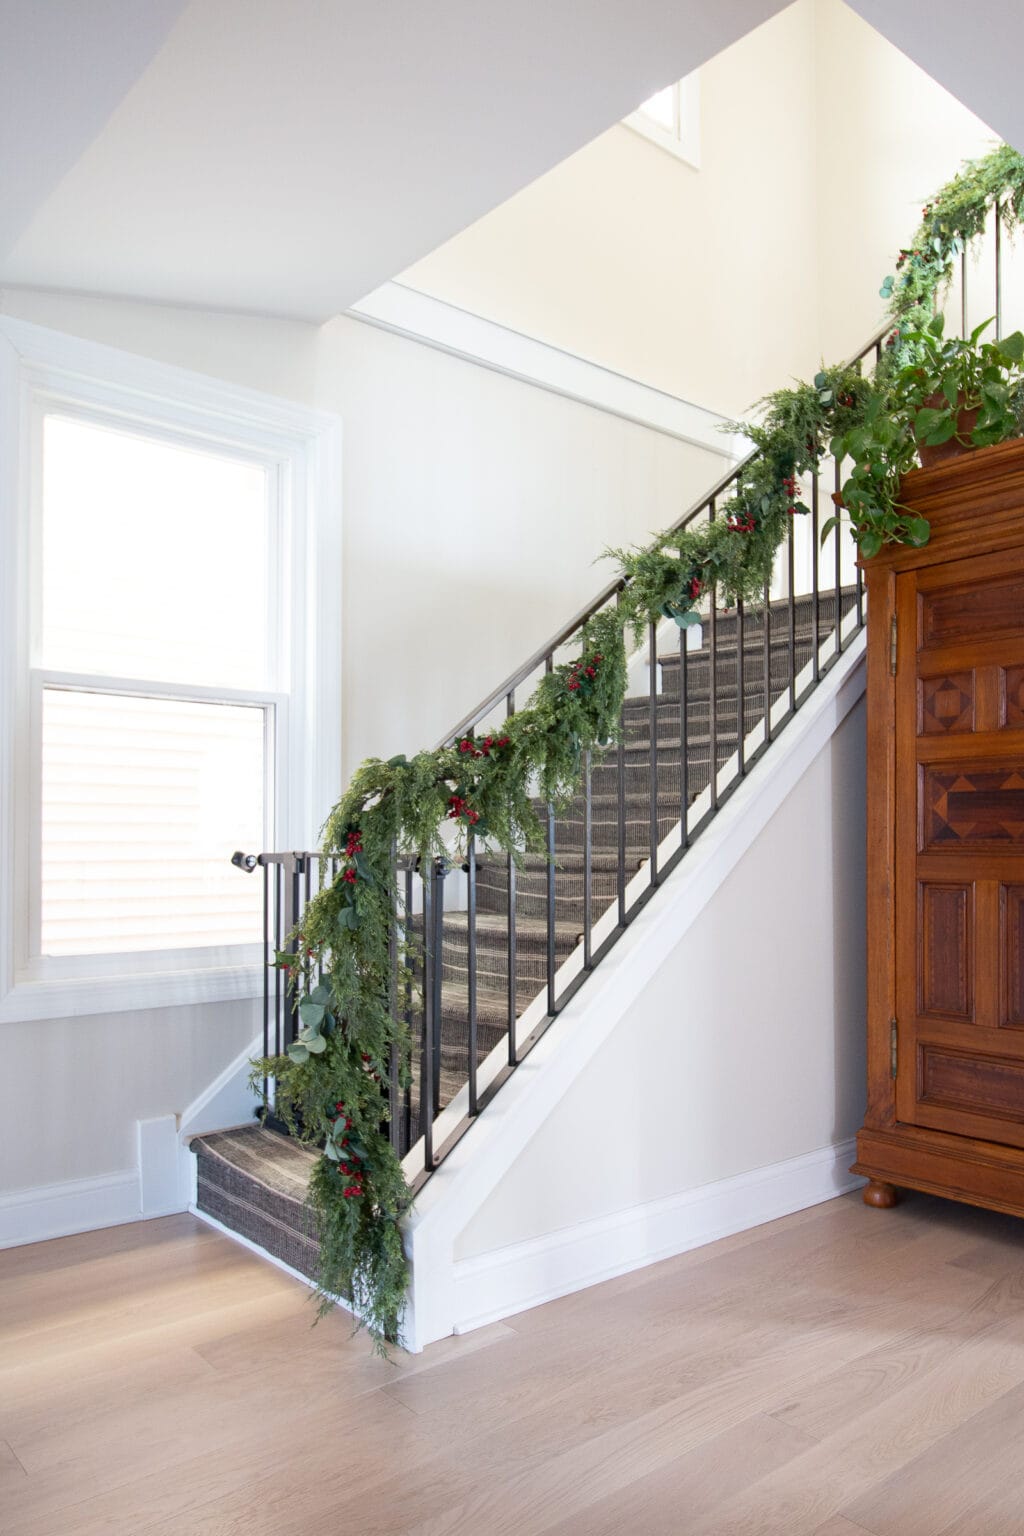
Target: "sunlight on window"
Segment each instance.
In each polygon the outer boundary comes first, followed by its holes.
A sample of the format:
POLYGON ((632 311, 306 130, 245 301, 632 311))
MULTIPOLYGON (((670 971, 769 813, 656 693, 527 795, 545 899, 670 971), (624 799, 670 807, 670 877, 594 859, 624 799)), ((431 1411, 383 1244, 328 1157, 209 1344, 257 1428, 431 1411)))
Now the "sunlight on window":
POLYGON ((671 132, 676 128, 676 86, 672 85, 661 90, 640 105, 637 111, 653 122, 671 132))
POLYGON ((51 413, 45 417, 43 443, 43 665, 50 669, 257 689, 269 684, 266 626, 267 476, 264 466, 51 413))

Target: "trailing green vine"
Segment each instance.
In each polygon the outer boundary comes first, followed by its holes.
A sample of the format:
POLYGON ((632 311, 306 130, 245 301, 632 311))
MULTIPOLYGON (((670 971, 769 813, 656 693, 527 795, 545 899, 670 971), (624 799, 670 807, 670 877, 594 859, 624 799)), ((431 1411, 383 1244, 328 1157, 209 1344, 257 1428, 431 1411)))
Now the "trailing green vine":
MULTIPOLYGON (((712 588, 729 603, 762 594, 792 517, 806 513, 799 482, 830 452, 849 453, 855 465, 841 492, 863 554, 890 540, 924 543, 928 527, 899 503, 899 476, 917 457, 907 411, 932 411, 925 423, 932 435, 959 432, 956 397, 922 408, 905 370, 919 368, 925 351, 946 345, 932 323, 939 297, 966 242, 981 232, 995 203, 1008 233, 1019 225, 1024 207, 1024 158, 1005 146, 962 170, 923 210, 921 226, 883 286, 893 324, 882 360, 870 380, 857 364, 824 368, 813 381, 768 395, 757 423, 742 427, 757 450, 713 520, 664 534, 647 549, 613 551, 625 580, 618 605, 600 611, 582 628, 579 655, 544 676, 526 707, 511 715, 497 733, 466 736, 436 751, 363 762, 324 827, 320 849, 340 862, 337 876, 309 902, 292 950, 277 957, 294 986, 300 1029, 285 1055, 254 1063, 253 1078, 273 1077, 276 1108, 296 1135, 320 1150, 308 1196, 319 1232, 321 1308, 347 1297, 382 1352, 398 1337, 409 1278, 399 1225, 411 1197, 387 1127, 389 1076, 410 1082, 410 1041, 390 995, 394 976, 414 977, 418 950, 412 915, 401 911, 394 855, 421 861, 461 858, 469 833, 490 850, 519 855, 546 846, 533 797, 564 805, 577 789, 582 755, 615 738, 626 688, 625 632, 669 616, 682 627, 695 621, 712 588)), ((1024 347, 1008 337, 999 379, 978 379, 1003 391, 983 422, 983 440, 993 441, 1016 425, 1012 374, 1024 347)))

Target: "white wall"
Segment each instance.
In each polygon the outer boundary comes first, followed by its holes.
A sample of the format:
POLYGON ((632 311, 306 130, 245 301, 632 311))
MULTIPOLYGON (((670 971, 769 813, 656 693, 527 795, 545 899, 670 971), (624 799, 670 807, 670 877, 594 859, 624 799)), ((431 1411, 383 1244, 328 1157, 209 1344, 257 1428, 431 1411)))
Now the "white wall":
MULTIPOLYGON (((722 470, 719 456, 349 319, 325 327, 57 294, 0 291, 1 312, 339 413, 343 421, 343 518, 344 746, 346 776, 363 756, 427 747, 612 576, 611 567, 592 563, 606 543, 640 540, 678 515, 722 470)), ((0 1120, 0 1191, 122 1172, 135 1164, 135 1120, 180 1112, 253 1039, 258 1025, 252 1004, 231 1004, 1 1026, 0 1035, 11 1082, 19 1085, 0 1120)))
POLYGON ((897 251, 909 242, 920 221, 922 203, 957 171, 962 160, 984 155, 999 141, 991 129, 840 0, 818 0, 816 11, 818 60, 816 129, 821 211, 817 225, 820 346, 823 356, 834 361, 856 349, 881 324, 883 302, 877 293, 883 276, 893 271, 897 251))
POLYGON ((689 1191, 842 1142, 860 1126, 864 1104, 865 948, 865 715, 863 702, 856 706, 571 1089, 456 1242, 456 1259, 474 1258, 689 1191))
POLYGON ((701 68, 702 162, 698 171, 619 125, 401 275, 402 282, 727 414, 741 414, 762 394, 858 349, 881 323, 880 282, 918 222, 921 201, 955 171, 961 159, 985 152, 996 140, 983 123, 839 0, 799 0, 701 68))

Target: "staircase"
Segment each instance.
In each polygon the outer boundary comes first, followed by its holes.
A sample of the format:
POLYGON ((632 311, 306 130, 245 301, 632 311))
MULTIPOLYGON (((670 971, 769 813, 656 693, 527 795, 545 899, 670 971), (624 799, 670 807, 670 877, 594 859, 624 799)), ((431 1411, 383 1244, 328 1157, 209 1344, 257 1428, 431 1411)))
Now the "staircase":
MULTIPOLYGON (((652 678, 648 691, 625 699, 620 743, 595 760, 583 788, 550 825, 555 859, 529 854, 510 879, 508 859, 473 853, 466 910, 445 909, 443 888, 450 875, 438 870, 424 884, 427 962, 423 1012, 409 996, 407 1018, 421 1048, 413 1053, 413 1085, 393 1108, 393 1133, 403 1155, 424 1142, 426 1167, 414 1181, 414 1190, 463 1132, 489 1096, 476 1091, 477 1066, 502 1045, 509 1047, 507 1068, 492 1084, 493 1093, 524 1054, 510 1025, 547 993, 546 1028, 568 997, 554 995, 556 970, 586 942, 591 965, 589 938, 603 913, 619 907, 618 934, 637 908, 626 911, 625 889, 635 874, 652 867, 652 850, 678 826, 685 806, 689 837, 697 836, 726 792, 719 783, 731 762, 737 783, 751 759, 743 751, 765 720, 792 714, 802 673, 801 697, 859 627, 863 610, 858 585, 836 586, 833 590, 769 602, 745 611, 709 610, 704 616, 701 646, 689 651, 683 643, 659 655, 657 634, 649 636, 652 678), (438 1152, 434 1149, 434 1121, 467 1087, 472 1079, 469 1111, 438 1152), (698 824, 691 818, 702 803, 707 807, 698 824)), ((192 1139, 198 1170, 196 1209, 303 1274, 315 1274, 316 1235, 301 1196, 317 1154, 274 1129, 253 1125, 192 1139)), ((272 925, 279 949, 312 888, 310 862, 300 867, 273 866, 268 890, 278 893, 272 925)), ((278 972, 273 974, 278 1035, 267 1046, 280 1048, 289 1019, 278 972)), ((763 730, 758 753, 770 743, 763 730)))

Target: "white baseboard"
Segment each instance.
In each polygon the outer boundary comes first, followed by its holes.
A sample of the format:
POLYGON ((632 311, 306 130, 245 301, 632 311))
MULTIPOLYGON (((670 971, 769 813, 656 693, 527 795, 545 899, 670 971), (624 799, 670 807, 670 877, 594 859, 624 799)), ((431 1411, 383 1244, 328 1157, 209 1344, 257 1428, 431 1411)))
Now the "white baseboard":
POLYGON ((855 1188, 865 1182, 847 1171, 856 1151, 852 1139, 781 1162, 490 1252, 455 1261, 456 1333, 469 1331, 554 1299, 830 1199, 855 1188))
POLYGON ((16 1246, 140 1220, 143 1216, 138 1168, 110 1174, 42 1186, 0 1195, 0 1248, 16 1246))

